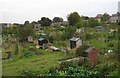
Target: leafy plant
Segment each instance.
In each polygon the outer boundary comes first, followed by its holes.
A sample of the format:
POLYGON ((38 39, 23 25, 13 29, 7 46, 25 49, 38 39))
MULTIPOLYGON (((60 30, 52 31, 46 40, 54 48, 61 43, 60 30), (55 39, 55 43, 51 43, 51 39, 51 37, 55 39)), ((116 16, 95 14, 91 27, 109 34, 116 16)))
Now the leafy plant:
POLYGON ((58 69, 54 69, 54 71, 50 72, 48 72, 49 75, 62 76, 69 76, 67 75, 72 76, 76 76, 82 78, 89 78, 87 77, 92 78, 100 78, 101 74, 102 73, 96 70, 91 70, 83 66, 78 66, 80 67, 76 66, 78 67, 73 66, 69 66, 67 67, 66 67, 63 69, 62 70, 58 69))
POLYGON ((83 45, 82 46, 76 49, 76 56, 85 56, 85 52, 84 52, 87 48, 89 46, 83 45))
POLYGON ((28 50, 25 50, 24 53, 24 57, 28 57, 36 55, 35 54, 35 53, 28 50))
POLYGON ((26 77, 37 76, 38 74, 38 72, 33 70, 30 68, 28 69, 23 69, 21 73, 21 76, 28 76, 26 77))

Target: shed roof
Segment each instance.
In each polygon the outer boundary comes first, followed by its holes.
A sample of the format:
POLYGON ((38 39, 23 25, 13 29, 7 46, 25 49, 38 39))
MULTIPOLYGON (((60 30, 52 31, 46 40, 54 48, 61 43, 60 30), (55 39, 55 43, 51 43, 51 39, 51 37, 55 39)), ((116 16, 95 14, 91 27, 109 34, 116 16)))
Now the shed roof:
POLYGON ((94 47, 90 47, 86 49, 85 52, 89 53, 93 48, 94 47))
POLYGON ((76 37, 74 37, 69 40, 74 41, 78 41, 80 39, 76 37))
POLYGON ((38 41, 40 41, 44 40, 44 38, 39 38, 38 41))

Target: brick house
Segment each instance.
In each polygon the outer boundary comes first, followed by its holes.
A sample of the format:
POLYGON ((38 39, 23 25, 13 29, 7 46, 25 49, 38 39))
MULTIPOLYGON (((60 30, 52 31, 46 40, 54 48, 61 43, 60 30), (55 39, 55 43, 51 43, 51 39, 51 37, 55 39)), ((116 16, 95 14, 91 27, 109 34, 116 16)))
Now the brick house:
POLYGON ((89 62, 92 66, 95 66, 97 64, 98 60, 98 50, 97 49, 92 47, 88 47, 85 51, 85 57, 87 57, 89 62))

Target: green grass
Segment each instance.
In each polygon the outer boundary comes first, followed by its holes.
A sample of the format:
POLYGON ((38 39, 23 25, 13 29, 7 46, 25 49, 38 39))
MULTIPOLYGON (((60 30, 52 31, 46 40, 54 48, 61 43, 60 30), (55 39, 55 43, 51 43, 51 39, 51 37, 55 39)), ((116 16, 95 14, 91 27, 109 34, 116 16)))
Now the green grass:
MULTIPOLYGON (((12 59, 10 60, 5 60, 4 59, 3 64, 2 68, 3 66, 2 72, 3 76, 13 76, 14 75, 15 76, 20 75, 20 74, 23 69, 31 67, 33 69, 39 71, 39 73, 44 74, 46 71, 47 73, 48 68, 55 66, 58 66, 59 64, 58 60, 64 58, 66 58, 66 55, 65 54, 61 52, 57 52, 51 53, 48 51, 44 51, 44 54, 40 56, 35 56, 27 58, 25 58, 17 60, 12 59), (34 61, 37 60, 36 62, 31 62, 34 61)), ((68 54, 67 57, 69 56, 68 54)), ((42 49, 41 51, 43 51, 42 49)))

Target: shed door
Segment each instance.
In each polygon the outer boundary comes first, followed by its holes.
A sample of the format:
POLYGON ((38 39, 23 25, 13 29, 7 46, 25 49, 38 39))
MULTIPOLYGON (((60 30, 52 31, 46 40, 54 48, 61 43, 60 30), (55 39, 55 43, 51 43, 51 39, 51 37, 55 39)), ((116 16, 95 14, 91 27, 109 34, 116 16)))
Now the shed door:
POLYGON ((76 41, 70 41, 70 46, 71 50, 72 48, 76 48, 76 41))

